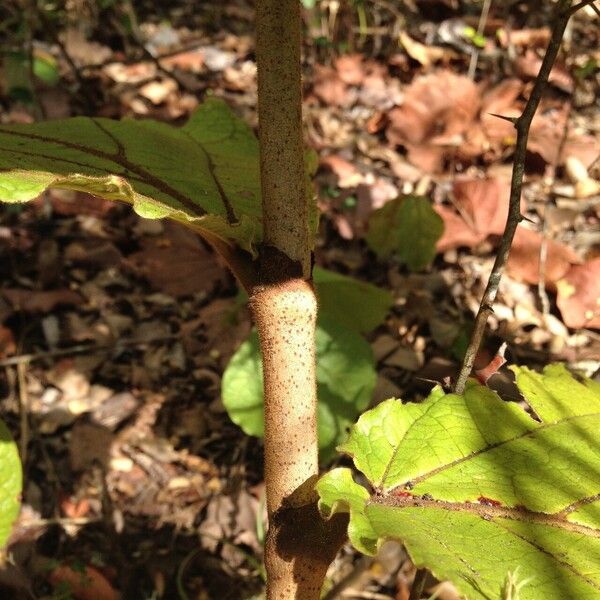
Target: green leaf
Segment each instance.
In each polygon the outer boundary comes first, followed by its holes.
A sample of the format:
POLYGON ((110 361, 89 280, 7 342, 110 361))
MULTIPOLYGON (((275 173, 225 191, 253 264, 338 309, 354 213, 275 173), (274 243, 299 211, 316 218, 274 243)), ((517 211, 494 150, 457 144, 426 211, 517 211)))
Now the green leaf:
POLYGON ((600 427, 600 385, 585 379, 577 380, 561 365, 551 365, 539 376, 526 369, 516 369, 518 386, 542 421, 535 420, 517 404, 504 402, 490 389, 470 382, 463 395, 447 394, 437 388, 422 404, 406 404, 390 399, 361 416, 341 450, 350 455, 375 491, 360 492, 348 469, 339 469, 325 475, 318 483, 322 513, 328 517, 336 511, 350 511, 349 536, 355 547, 371 555, 385 539, 402 540, 416 565, 429 567, 438 579, 450 579, 468 599, 497 599, 519 571, 520 600, 597 598, 600 585, 600 446, 597 432, 600 427))
POLYGON ((58 69, 58 65, 55 58, 51 55, 45 52, 37 51, 34 57, 33 66, 33 72, 36 77, 45 83, 51 86, 55 86, 60 80, 60 75, 58 69))
POLYGON ((367 333, 382 323, 393 302, 393 298, 390 292, 377 287, 371 284, 324 269, 315 266, 313 277, 316 289, 321 313, 334 320, 343 327, 363 333, 367 333))
POLYGON ((379 258, 386 258, 395 253, 401 262, 405 263, 412 270, 421 270, 427 268, 434 258, 436 253, 435 245, 443 232, 443 222, 441 218, 433 209, 429 201, 425 198, 414 196, 405 196, 389 202, 372 214, 369 220, 369 228, 366 237, 366 241, 370 249, 374 251, 379 258))
POLYGON ((176 128, 150 120, 141 121, 125 120, 119 122, 101 118, 77 118, 26 125, 0 126, 0 200, 7 202, 24 202, 32 199, 49 187, 78 190, 106 198, 131 203, 138 214, 148 218, 169 217, 184 223, 200 232, 205 231, 224 239, 234 241, 242 248, 254 253, 261 236, 261 217, 258 151, 257 141, 249 127, 232 113, 224 102, 210 98, 197 110, 184 127, 176 128))
MULTIPOLYGON (((346 437, 347 428, 368 405, 376 382, 376 375, 371 347, 358 333, 342 327, 332 320, 322 319, 318 325, 316 335, 319 446, 321 458, 324 462, 331 457, 337 444, 346 437)), ((263 422, 262 361, 260 357, 258 337, 254 331, 233 356, 224 373, 222 383, 222 399, 231 419, 248 434, 263 437, 263 422)))
POLYGON ((4 423, 0 420, 0 548, 5 545, 11 532, 12 527, 19 513, 20 499, 22 488, 22 470, 17 447, 4 423))
POLYGON ((564 364, 553 364, 545 367, 542 375, 525 367, 510 367, 515 372, 517 385, 527 399, 529 404, 541 420, 545 422, 553 422, 580 414, 581 410, 600 413, 600 384, 588 379, 577 381, 566 368, 564 364))

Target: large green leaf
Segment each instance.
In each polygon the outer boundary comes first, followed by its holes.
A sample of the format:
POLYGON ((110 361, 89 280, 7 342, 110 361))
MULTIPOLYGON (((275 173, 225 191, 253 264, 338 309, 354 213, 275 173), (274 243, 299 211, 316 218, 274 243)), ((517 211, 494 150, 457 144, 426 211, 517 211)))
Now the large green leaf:
POLYGON ((138 121, 124 120, 119 122, 102 118, 76 118, 25 125, 0 126, 0 200, 7 202, 26 202, 50 187, 78 190, 106 198, 130 203, 141 216, 151 218, 169 217, 227 240, 232 240, 244 249, 253 252, 261 234, 258 142, 249 127, 232 113, 224 102, 211 98, 199 107, 184 127, 176 128, 151 120, 138 121))
POLYGON ((520 600, 563 600, 567 598, 590 599, 600 597, 600 391, 599 385, 586 379, 576 380, 563 366, 549 365, 541 376, 523 368, 515 368, 520 389, 541 420, 534 419, 517 404, 504 402, 491 390, 471 382, 463 395, 445 394, 437 388, 422 404, 406 404, 390 399, 363 415, 352 429, 348 440, 340 449, 351 456, 372 486, 372 493, 353 481, 350 469, 335 469, 318 481, 321 511, 328 516, 337 511, 350 511, 349 535, 354 545, 364 553, 373 553, 384 539, 402 540, 416 565, 429 567, 439 579, 450 579, 468 599, 500 599, 504 584, 517 573, 527 583, 520 588, 520 600))
POLYGON ((315 267, 313 277, 318 299, 320 312, 346 328, 365 333, 369 332, 382 323, 393 302, 393 298, 390 292, 368 283, 321 268, 315 267))
POLYGON ((399 260, 405 263, 412 270, 421 270, 427 267, 432 261, 436 253, 435 245, 443 232, 443 222, 439 215, 434 211, 429 200, 425 198, 414 196, 407 196, 398 198, 389 202, 373 213, 369 220, 369 228, 366 238, 366 242, 379 258, 385 258, 393 254, 397 254, 399 260))
POLYGON ((22 470, 17 447, 4 423, 0 420, 0 548, 6 544, 14 522, 18 516, 20 504, 20 497, 22 489, 22 470))
MULTIPOLYGON (((346 437, 347 428, 368 405, 376 382, 376 375, 371 347, 357 332, 342 327, 332 320, 321 319, 316 332, 319 447, 322 460, 328 460, 332 455, 336 445, 346 437)), ((231 419, 248 434, 263 437, 263 413, 262 364, 257 333, 253 333, 240 347, 227 366, 222 381, 222 399, 231 419)))

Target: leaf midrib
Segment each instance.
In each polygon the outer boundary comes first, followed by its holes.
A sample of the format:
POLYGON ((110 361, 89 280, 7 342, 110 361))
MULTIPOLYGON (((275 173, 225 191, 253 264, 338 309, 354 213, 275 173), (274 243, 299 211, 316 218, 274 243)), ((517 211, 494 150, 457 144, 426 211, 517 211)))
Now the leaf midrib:
POLYGON ((556 527, 568 531, 600 539, 600 529, 595 528, 568 521, 563 517, 563 511, 551 514, 532 511, 524 507, 492 506, 485 504, 470 502, 456 502, 423 498, 419 496, 400 497, 390 494, 385 496, 373 495, 367 503, 366 508, 370 505, 378 505, 393 508, 429 508, 474 514, 484 519, 495 522, 500 518, 528 523, 532 523, 556 527))

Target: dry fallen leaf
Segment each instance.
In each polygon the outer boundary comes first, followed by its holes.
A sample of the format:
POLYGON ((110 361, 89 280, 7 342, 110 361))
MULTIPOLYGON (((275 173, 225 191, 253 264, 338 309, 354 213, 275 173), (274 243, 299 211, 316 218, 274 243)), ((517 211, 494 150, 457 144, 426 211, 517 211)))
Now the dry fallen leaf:
POLYGON ((363 63, 363 56, 360 54, 347 54, 339 57, 334 61, 335 68, 339 77, 345 84, 357 86, 363 83, 365 76, 365 71, 363 63))
POLYGON ((347 85, 333 68, 321 65, 315 65, 313 93, 323 104, 344 107, 351 104, 356 94, 350 92, 347 85))
POLYGON ((467 214, 476 233, 481 233, 501 235, 505 228, 508 212, 510 188, 510 182, 504 179, 493 177, 484 179, 470 178, 460 178, 455 181, 453 188, 454 199, 458 210, 467 214))
POLYGON ((445 70, 441 70, 435 73, 418 78, 407 88, 402 106, 393 109, 388 113, 389 124, 386 131, 387 140, 394 145, 403 145, 409 148, 409 159, 415 165, 428 170, 437 170, 441 166, 439 157, 434 156, 433 144, 443 147, 448 145, 458 147, 463 141, 465 132, 470 128, 479 110, 480 94, 478 86, 467 77, 459 76, 445 70))
POLYGON ((0 324, 0 360, 16 352, 16 346, 12 331, 8 328, 0 324))
POLYGON ((190 295, 203 291, 211 291, 218 283, 227 281, 226 271, 218 262, 215 256, 194 233, 173 222, 165 222, 164 235, 148 237, 141 240, 142 250, 129 256, 126 261, 140 274, 147 278, 155 289, 175 297, 190 295))
POLYGON ((66 289, 42 291, 38 291, 23 289, 2 289, 0 292, 11 304, 15 310, 20 310, 24 312, 37 312, 46 313, 50 312, 58 306, 63 305, 67 305, 71 306, 80 304, 84 301, 79 294, 72 290, 66 289))
POLYGON ((438 252, 444 252, 452 248, 465 247, 473 248, 483 241, 487 236, 486 232, 479 233, 467 224, 462 217, 458 215, 455 211, 445 206, 435 206, 434 208, 444 222, 444 230, 442 236, 438 241, 436 245, 438 252))
MULTIPOLYGON (((515 235, 507 265, 507 270, 510 276, 517 280, 536 285, 539 281, 539 260, 542 237, 540 233, 519 226, 515 235)), ((570 269, 572 265, 581 262, 578 256, 567 245, 551 240, 547 240, 547 254, 545 270, 545 285, 551 287, 560 279, 564 277, 570 269)))
POLYGON ((583 327, 600 329, 600 257, 580 265, 574 265, 563 278, 558 281, 556 285, 558 293, 557 298, 557 304, 566 325, 573 328, 583 327))
POLYGON ((364 178, 362 174, 358 170, 355 165, 338 155, 330 155, 320 159, 320 164, 330 169, 338 178, 338 187, 343 188, 352 188, 357 186, 363 182, 364 178))
POLYGON ((438 206, 434 208, 444 221, 444 232, 437 244, 438 251, 442 252, 452 248, 464 246, 472 248, 478 245, 490 235, 501 235, 504 229, 508 212, 509 182, 505 179, 494 177, 483 179, 464 177, 456 180, 453 187, 454 203, 460 214, 445 206, 438 206))

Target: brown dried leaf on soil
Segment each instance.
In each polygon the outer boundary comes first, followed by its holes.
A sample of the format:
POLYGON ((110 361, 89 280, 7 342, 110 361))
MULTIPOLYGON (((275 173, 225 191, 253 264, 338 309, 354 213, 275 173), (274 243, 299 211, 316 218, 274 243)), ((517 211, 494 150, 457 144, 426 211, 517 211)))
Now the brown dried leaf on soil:
MULTIPOLYGON (((540 249, 543 238, 540 233, 522 227, 518 227, 515 235, 507 265, 507 272, 513 278, 533 285, 539 283, 539 265, 540 249)), ((556 282, 565 276, 573 264, 581 263, 580 259, 572 249, 561 243, 551 240, 547 240, 547 254, 544 278, 546 287, 552 288, 556 282)))
MULTIPOLYGON (((535 79, 539 72, 542 63, 542 59, 534 50, 527 50, 525 54, 518 57, 515 61, 515 68, 520 77, 526 79, 535 79)), ((550 73, 549 78, 549 82, 565 92, 570 93, 573 91, 573 78, 564 65, 559 64, 555 64, 550 73)))
POLYGON ((136 271, 147 279, 156 290, 177 297, 191 295, 200 292, 210 292, 220 283, 227 282, 227 272, 218 262, 215 256, 194 233, 175 223, 165 222, 164 235, 141 238, 142 250, 129 256, 126 261, 136 271))
POLYGON ((23 289, 2 289, 0 292, 11 304, 14 310, 20 310, 24 312, 33 313, 38 312, 45 313, 49 313, 57 307, 63 305, 72 306, 82 304, 83 298, 76 292, 69 289, 64 289, 43 291, 39 291, 23 289))
POLYGON ((48 576, 49 581, 55 589, 66 587, 75 600, 119 600, 120 595, 113 587, 106 577, 97 569, 88 565, 81 567, 74 568, 66 564, 63 564, 51 570, 48 576))
POLYGON ((501 235, 504 229, 508 212, 509 184, 507 180, 495 177, 485 179, 467 178, 457 179, 452 190, 456 206, 460 214, 445 206, 438 206, 434 208, 444 221, 444 232, 437 244, 437 249, 441 252, 462 246, 475 247, 490 235, 501 235))
POLYGON ((316 64, 315 68, 313 88, 313 93, 323 104, 342 107, 346 107, 352 104, 356 95, 339 76, 337 72, 331 67, 316 64))
POLYGON ((329 169, 336 175, 338 180, 337 185, 341 188, 352 188, 362 183, 364 178, 354 164, 338 155, 330 155, 320 159, 320 165, 329 169))
POLYGON ((440 169, 440 158, 434 146, 458 146, 463 142, 465 134, 472 125, 480 107, 480 92, 478 86, 467 77, 456 75, 449 71, 441 70, 435 73, 417 78, 407 88, 402 106, 392 109, 388 115, 389 123, 386 133, 388 141, 395 145, 404 145, 409 148, 411 162, 425 170, 440 169))
POLYGON ((574 265, 563 278, 558 281, 556 285, 558 293, 557 298, 557 303, 564 321, 567 326, 574 328, 582 327, 600 329, 600 258, 596 258, 581 265, 574 265))
POLYGON ((16 351, 16 346, 14 338, 12 331, 8 328, 0 324, 0 359, 6 358, 6 357, 15 353, 16 351))
POLYGON ((365 78, 364 57, 360 54, 347 54, 339 57, 333 62, 339 78, 344 84, 357 86, 362 84, 365 78))
POLYGON ((550 38, 551 33, 550 29, 546 27, 540 28, 528 28, 512 31, 502 28, 497 31, 497 38, 502 47, 507 48, 511 45, 514 46, 524 46, 529 48, 538 47, 545 48, 550 38))

